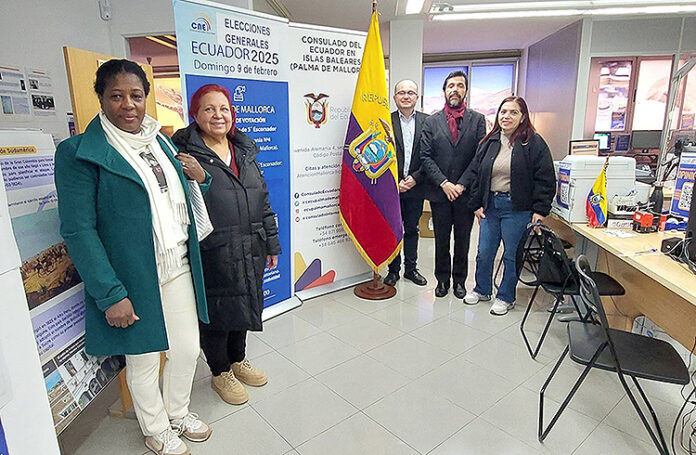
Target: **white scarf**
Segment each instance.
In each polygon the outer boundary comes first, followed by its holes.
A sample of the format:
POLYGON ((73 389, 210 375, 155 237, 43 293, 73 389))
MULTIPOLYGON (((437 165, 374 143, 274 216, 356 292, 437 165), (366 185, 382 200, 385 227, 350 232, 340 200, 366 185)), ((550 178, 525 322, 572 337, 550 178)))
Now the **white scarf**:
POLYGON ((146 115, 141 125, 141 130, 135 134, 124 131, 115 126, 101 111, 99 117, 107 140, 134 169, 144 184, 148 194, 152 216, 152 224, 159 277, 168 276, 170 272, 183 266, 180 244, 187 240, 189 221, 186 197, 175 168, 157 141, 157 135, 162 125, 155 119, 146 115), (167 192, 162 192, 158 181, 149 164, 140 156, 140 152, 149 152, 157 159, 166 180, 167 192))

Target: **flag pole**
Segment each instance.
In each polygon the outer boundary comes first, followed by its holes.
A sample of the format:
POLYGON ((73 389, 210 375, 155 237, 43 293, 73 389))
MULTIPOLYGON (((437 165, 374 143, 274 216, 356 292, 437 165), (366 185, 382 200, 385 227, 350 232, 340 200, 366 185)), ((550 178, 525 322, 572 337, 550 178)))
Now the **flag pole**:
MULTIPOLYGON (((361 298, 369 300, 381 300, 393 297, 397 292, 395 287, 384 284, 380 279, 380 275, 373 268, 373 276, 372 281, 361 284, 354 288, 354 294, 361 298)), ((372 0, 372 14, 377 13, 377 0, 372 0)))
POLYGON ((368 300, 381 300, 393 297, 396 293, 396 287, 386 285, 380 281, 380 277, 377 272, 373 271, 373 277, 372 281, 361 284, 354 288, 354 294, 358 297, 368 300))

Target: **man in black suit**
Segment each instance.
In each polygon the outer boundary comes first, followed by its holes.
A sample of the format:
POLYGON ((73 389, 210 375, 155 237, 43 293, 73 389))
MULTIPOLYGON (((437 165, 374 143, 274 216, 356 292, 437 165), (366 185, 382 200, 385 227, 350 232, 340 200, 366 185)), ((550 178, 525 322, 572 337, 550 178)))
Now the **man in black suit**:
POLYGON ((461 71, 455 71, 448 75, 443 85, 445 105, 444 109, 428 117, 424 123, 421 140, 421 151, 422 169, 429 179, 425 190, 431 206, 435 239, 435 275, 438 282, 435 291, 436 297, 444 297, 448 292, 451 277, 454 285, 453 289, 455 297, 462 298, 466 295, 465 283, 468 272, 468 256, 470 237, 474 216, 467 203, 465 171, 473 159, 480 141, 486 134, 485 116, 466 107, 465 99, 468 87, 466 75, 461 71), (454 228, 454 259, 450 255, 450 239, 453 226, 454 228))
MULTIPOLYGON (((420 141, 422 126, 427 115, 420 112, 415 112, 415 108, 418 98, 418 88, 416 82, 409 80, 402 80, 396 84, 394 91, 394 100, 398 110, 391 113, 391 121, 393 126, 399 178, 400 204, 404 230, 403 245, 404 264, 405 268, 404 278, 408 279, 419 286, 427 285, 427 280, 417 271, 418 222, 423 210, 424 195, 422 182, 424 177, 420 168, 420 141)), ((392 286, 399 280, 401 261, 401 253, 389 265, 387 275, 384 280, 385 284, 392 286)))

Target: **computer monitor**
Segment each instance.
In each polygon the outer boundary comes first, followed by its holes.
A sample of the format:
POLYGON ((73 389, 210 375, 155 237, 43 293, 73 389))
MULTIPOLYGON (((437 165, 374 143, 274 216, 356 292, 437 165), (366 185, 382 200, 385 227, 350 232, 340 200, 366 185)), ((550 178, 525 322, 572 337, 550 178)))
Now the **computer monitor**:
POLYGON ((641 130, 637 131, 633 131, 631 138, 631 148, 636 149, 659 149, 662 132, 661 130, 641 130))
POLYGON ((599 141, 599 151, 605 151, 610 150, 611 140, 611 133, 605 132, 601 132, 599 133, 594 133, 593 139, 594 139, 599 141))
POLYGON ((599 141, 595 139, 591 140, 570 140, 568 154, 571 155, 588 155, 597 156, 599 153, 599 141))
POLYGON ((614 148, 615 152, 628 152, 630 143, 631 136, 628 134, 618 134, 615 138, 615 146, 614 148))

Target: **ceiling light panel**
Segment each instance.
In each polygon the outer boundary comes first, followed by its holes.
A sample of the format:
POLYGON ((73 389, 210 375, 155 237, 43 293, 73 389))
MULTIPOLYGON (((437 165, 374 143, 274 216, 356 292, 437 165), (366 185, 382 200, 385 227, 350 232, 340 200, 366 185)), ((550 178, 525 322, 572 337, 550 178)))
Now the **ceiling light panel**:
POLYGON ((425 0, 408 0, 407 3, 405 11, 406 14, 420 14, 423 8, 423 7, 425 0))
MULTIPOLYGON (((537 10, 560 9, 584 9, 591 10, 612 7, 620 7, 627 6, 631 7, 646 6, 664 6, 667 4, 675 6, 688 5, 696 5, 696 0, 583 0, 561 0, 559 1, 539 1, 517 2, 491 3, 463 4, 458 4, 452 5, 451 14, 463 12, 481 12, 504 11, 537 10)), ((439 3, 433 3, 431 10, 431 14, 447 14, 449 11, 440 11, 439 3)))
POLYGON ((696 0, 563 0, 559 1, 540 1, 453 5, 451 9, 443 10, 439 4, 433 4, 431 11, 432 19, 444 21, 487 19, 498 19, 520 17, 551 17, 574 16, 615 15, 670 14, 688 13, 696 11, 696 0))

